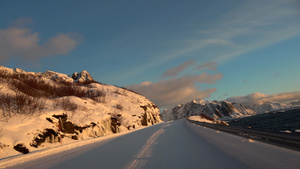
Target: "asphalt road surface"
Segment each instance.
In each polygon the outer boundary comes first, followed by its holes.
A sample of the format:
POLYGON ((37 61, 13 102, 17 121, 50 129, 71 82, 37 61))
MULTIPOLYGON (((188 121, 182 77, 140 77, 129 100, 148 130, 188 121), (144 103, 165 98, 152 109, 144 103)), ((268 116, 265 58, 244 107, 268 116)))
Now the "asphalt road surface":
POLYGON ((170 169, 176 169, 211 168, 215 169, 222 168, 234 169, 249 168, 299 168, 300 164, 300 152, 262 143, 206 128, 192 124, 184 119, 175 121, 162 123, 104 141, 100 141, 96 143, 68 150, 61 153, 48 156, 37 159, 14 166, 11 168, 53 168, 57 169, 62 168, 92 168, 115 169, 125 168, 170 169))

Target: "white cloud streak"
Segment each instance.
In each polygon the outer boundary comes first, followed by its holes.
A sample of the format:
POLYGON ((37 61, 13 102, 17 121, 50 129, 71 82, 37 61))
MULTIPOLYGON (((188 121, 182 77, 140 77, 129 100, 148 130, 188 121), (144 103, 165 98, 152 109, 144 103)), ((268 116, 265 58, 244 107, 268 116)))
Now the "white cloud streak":
POLYGON ((31 32, 30 29, 14 27, 11 27, 7 29, 0 29, 0 63, 2 64, 9 60, 12 57, 14 57, 27 61, 35 62, 41 58, 48 57, 56 55, 68 55, 70 51, 74 50, 79 43, 80 40, 73 34, 67 34, 59 33, 42 44, 39 44, 40 39, 39 34, 35 32, 31 32))
MULTIPOLYGON (((296 1, 288 0, 283 1, 281 0, 256 0, 252 1, 243 1, 238 7, 234 8, 227 13, 214 17, 204 28, 200 25, 194 31, 193 39, 186 38, 178 39, 176 48, 168 51, 165 51, 158 55, 152 59, 158 62, 150 62, 137 67, 133 70, 124 74, 125 77, 132 76, 147 69, 150 69, 158 65, 164 64, 172 59, 186 57, 192 54, 199 55, 197 62, 203 62, 214 61, 223 64, 243 54, 263 48, 271 45, 300 35, 300 21, 299 23, 300 13, 297 9, 299 6, 296 1)), ((174 44, 173 40, 171 43, 174 44)))
POLYGON ((217 62, 209 62, 198 66, 197 68, 198 70, 202 70, 206 68, 210 70, 212 70, 216 71, 217 69, 217 62))
POLYGON ((237 8, 219 18, 220 21, 218 25, 214 25, 213 29, 208 29, 199 31, 199 35, 212 39, 227 41, 233 45, 227 45, 227 50, 219 50, 219 52, 215 52, 214 55, 209 55, 220 63, 229 61, 233 58, 245 53, 259 49, 300 35, 300 23, 295 21, 300 19, 300 14, 293 5, 292 1, 282 1, 278 0, 268 1, 245 1, 245 3, 237 8))
POLYGON ((168 69, 165 73, 163 73, 162 77, 170 77, 178 75, 180 73, 188 67, 194 64, 196 62, 192 61, 188 61, 176 67, 168 69))

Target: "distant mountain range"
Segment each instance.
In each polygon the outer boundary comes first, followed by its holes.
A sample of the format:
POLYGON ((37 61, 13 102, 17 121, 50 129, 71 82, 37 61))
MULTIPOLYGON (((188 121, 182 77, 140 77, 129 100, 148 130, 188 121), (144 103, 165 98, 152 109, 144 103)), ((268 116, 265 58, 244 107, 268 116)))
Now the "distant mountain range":
MULTIPOLYGON (((24 153, 34 150, 47 143, 59 144, 62 137, 64 143, 74 140, 82 140, 120 132, 133 129, 142 126, 147 126, 162 122, 159 110, 155 104, 143 96, 127 89, 99 83, 95 81, 87 71, 78 72, 68 75, 51 71, 47 71, 43 73, 27 72, 18 68, 12 69, 0 66, 0 148, 14 149, 24 153)), ((0 152, 0 158, 7 155, 0 152)))
POLYGON ((262 101, 261 103, 252 105, 253 106, 249 107, 259 114, 266 113, 273 111, 288 109, 292 108, 298 105, 294 104, 282 103, 277 102, 267 101, 262 101))
POLYGON ((263 101, 260 103, 254 104, 250 106, 246 106, 242 104, 232 102, 224 101, 209 101, 198 99, 200 100, 195 100, 182 104, 176 106, 170 109, 166 109, 162 112, 161 116, 164 121, 176 120, 182 118, 186 118, 184 117, 199 115, 203 114, 207 116, 216 120, 229 120, 231 119, 245 117, 263 113, 267 113, 271 111, 289 109, 298 105, 294 103, 292 104, 273 102, 267 101, 263 101))

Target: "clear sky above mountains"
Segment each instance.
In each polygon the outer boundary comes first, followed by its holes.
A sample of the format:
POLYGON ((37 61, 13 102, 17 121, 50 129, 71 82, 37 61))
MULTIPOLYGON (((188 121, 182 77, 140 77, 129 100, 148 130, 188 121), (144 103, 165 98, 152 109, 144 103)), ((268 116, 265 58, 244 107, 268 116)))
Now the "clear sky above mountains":
POLYGON ((256 92, 269 94, 299 91, 300 81, 300 1, 294 0, 252 0, 206 1, 202 0, 170 1, 143 1, 139 0, 127 1, 118 0, 106 1, 73 1, 69 0, 57 1, 46 1, 30 0, 26 1, 0 0, 0 65, 12 68, 18 67, 27 71, 42 72, 49 70, 69 74, 78 71, 86 70, 99 82, 132 88, 164 106, 185 102, 195 98, 200 98, 221 100, 229 97, 246 95, 256 92))

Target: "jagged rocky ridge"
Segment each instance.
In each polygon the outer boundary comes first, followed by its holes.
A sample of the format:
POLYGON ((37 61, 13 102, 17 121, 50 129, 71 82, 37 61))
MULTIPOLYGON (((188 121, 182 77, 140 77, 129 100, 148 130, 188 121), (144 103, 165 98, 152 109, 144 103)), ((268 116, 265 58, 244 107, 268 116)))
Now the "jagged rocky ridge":
POLYGON ((143 96, 127 89, 95 82, 91 75, 87 71, 77 72, 69 76, 64 74, 51 71, 47 71, 43 73, 27 72, 18 68, 12 69, 0 66, 0 104, 1 108, 0 113, 1 118, 0 123, 0 136, 0 148, 14 148, 19 151, 23 150, 27 152, 39 147, 44 143, 56 143, 60 141, 60 135, 64 140, 83 140, 88 138, 101 136, 120 132, 126 130, 130 130, 142 126, 149 126, 161 122, 160 113, 156 105, 143 96))
POLYGON ((259 103, 251 105, 246 105, 238 103, 226 101, 207 101, 199 99, 200 100, 195 100, 188 102, 184 104, 178 105, 168 110, 168 109, 164 110, 161 115, 164 121, 174 120, 190 116, 203 114, 208 116, 216 120, 230 120, 236 118, 240 118, 244 117, 251 116, 258 114, 266 113, 274 111, 286 110, 293 109, 299 107, 298 102, 294 102, 290 104, 286 103, 282 103, 267 101, 263 101, 259 103))
POLYGON ((171 109, 165 109, 161 115, 163 120, 166 121, 175 120, 183 118, 190 116, 199 115, 203 114, 217 120, 225 120, 242 117, 254 115, 256 114, 254 111, 241 104, 236 103, 232 103, 225 101, 207 101, 199 99, 200 100, 195 100, 188 102, 184 104, 178 105, 171 109))

